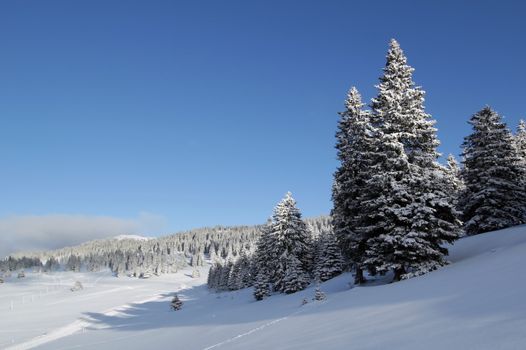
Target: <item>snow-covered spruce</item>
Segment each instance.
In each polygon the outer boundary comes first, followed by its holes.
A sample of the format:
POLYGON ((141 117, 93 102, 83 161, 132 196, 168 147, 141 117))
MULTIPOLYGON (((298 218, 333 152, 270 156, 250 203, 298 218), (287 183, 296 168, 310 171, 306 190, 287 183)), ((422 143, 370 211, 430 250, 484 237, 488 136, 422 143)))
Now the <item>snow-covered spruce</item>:
POLYGON ((80 281, 76 281, 72 287, 69 289, 73 292, 78 291, 83 289, 83 286, 81 282, 80 281))
POLYGON ((252 274, 252 270, 251 261, 249 256, 244 249, 240 254, 239 258, 234 265, 234 269, 235 271, 231 288, 236 289, 241 289, 246 288, 252 286, 254 278, 252 274))
POLYGON ((282 283, 283 287, 281 291, 287 294, 291 294, 304 289, 309 285, 309 277, 307 273, 302 267, 300 261, 295 255, 291 254, 284 253, 282 257, 285 267, 285 272, 282 283))
POLYGON ((520 224, 526 222, 526 213, 525 172, 523 160, 514 144, 512 134, 502 120, 501 116, 489 107, 486 107, 471 117, 470 122, 473 128, 473 133, 464 139, 464 168, 462 174, 465 185, 460 202, 463 211, 464 227, 466 234, 471 235, 496 230, 520 224))
POLYGON ((375 150, 369 154, 372 164, 369 168, 370 178, 362 189, 363 194, 359 200, 363 210, 362 221, 354 229, 368 238, 365 244, 365 256, 363 262, 371 274, 383 274, 389 271, 394 271, 394 280, 420 275, 444 265, 447 250, 442 244, 446 242, 453 242, 459 236, 459 225, 458 214, 447 191, 450 186, 450 179, 445 168, 437 162, 439 155, 436 149, 439 143, 436 136, 435 121, 424 110, 424 91, 414 85, 412 78, 413 68, 408 65, 406 57, 396 41, 392 39, 387 56, 387 62, 378 87, 378 96, 372 100, 371 124, 374 129, 375 150))
POLYGON ((309 283, 314 261, 312 253, 313 243, 312 236, 303 220, 294 200, 289 191, 275 208, 273 215, 256 246, 254 257, 253 271, 256 277, 254 295, 256 299, 260 300, 270 293, 267 289, 284 293, 292 293, 304 289, 309 283))
POLYGON ((344 260, 342 256, 340 246, 339 246, 335 236, 331 231, 327 233, 319 236, 315 245, 316 250, 315 255, 315 265, 314 274, 321 282, 326 281, 342 273, 344 265, 344 260))
POLYGON ((370 177, 370 169, 375 158, 376 146, 374 138, 374 131, 370 122, 370 112, 364 110, 361 96, 354 86, 349 92, 345 104, 345 111, 341 113, 336 136, 336 146, 338 159, 340 164, 334 175, 334 181, 332 191, 333 208, 331 214, 334 231, 343 248, 346 258, 354 264, 356 271, 356 283, 362 283, 364 280, 362 271, 368 230, 359 228, 367 226, 364 222, 366 215, 362 201, 363 192, 370 177))
POLYGON ((268 273, 263 270, 261 270, 256 276, 254 283, 254 289, 253 294, 255 299, 259 301, 269 296, 271 291, 270 289, 268 273))
POLYGON ((319 301, 325 300, 326 298, 326 297, 325 293, 322 292, 319 283, 316 286, 315 291, 314 300, 319 301))

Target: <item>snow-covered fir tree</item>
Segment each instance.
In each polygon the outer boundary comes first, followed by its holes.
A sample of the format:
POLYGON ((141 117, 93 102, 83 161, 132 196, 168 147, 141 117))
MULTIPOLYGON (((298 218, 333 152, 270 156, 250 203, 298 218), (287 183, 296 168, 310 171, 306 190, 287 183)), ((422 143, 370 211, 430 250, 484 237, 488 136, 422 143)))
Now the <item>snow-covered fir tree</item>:
POLYGON ((364 110, 361 97, 357 89, 353 87, 349 92, 345 104, 345 111, 341 113, 336 136, 336 146, 338 159, 340 164, 334 175, 334 180, 332 192, 333 208, 331 214, 333 227, 342 247, 347 259, 353 262, 356 272, 356 282, 361 284, 364 280, 362 271, 368 230, 360 230, 366 214, 362 205, 362 196, 370 176, 369 170, 374 158, 372 154, 375 150, 374 132, 370 122, 370 113, 364 110))
POLYGON ((281 291, 287 294, 291 294, 304 289, 308 286, 309 282, 309 277, 302 266, 302 264, 298 258, 293 254, 289 254, 285 252, 281 259, 285 262, 285 273, 283 279, 283 286, 281 291))
POLYGON ((250 259, 245 250, 243 250, 235 264, 237 267, 234 269, 238 272, 235 276, 235 280, 234 284, 236 290, 246 288, 253 284, 253 279, 251 269, 252 268, 250 259))
POLYGON ((255 277, 254 288, 254 295, 257 300, 261 300, 273 290, 278 292, 291 293, 303 289, 308 285, 313 266, 312 241, 312 236, 303 220, 290 191, 275 207, 272 218, 268 223, 256 245, 256 250, 253 256, 252 273, 255 277))
POLYGON ((234 264, 231 257, 228 257, 226 261, 222 266, 221 271, 219 289, 222 290, 230 290, 232 285, 230 276, 231 276, 233 270, 233 266, 234 264))
POLYGON ((464 168, 462 173, 465 185, 460 202, 463 211, 464 227, 466 234, 472 235, 500 229, 523 223, 526 218, 526 198, 524 176, 524 167, 518 151, 514 144, 512 135, 499 114, 493 111, 490 107, 486 107, 472 116, 469 123, 473 126, 473 133, 465 138, 464 145, 464 168))
POLYGON ((209 272, 207 276, 207 284, 208 288, 212 289, 216 288, 216 280, 217 276, 216 272, 217 270, 217 266, 216 264, 212 264, 209 270, 209 272))
POLYGON ((321 282, 326 281, 342 273, 344 265, 344 260, 341 253, 341 249, 337 241, 335 235, 331 232, 329 232, 319 237, 317 245, 317 252, 315 262, 315 269, 314 274, 321 282))
POLYGON ((275 262, 277 258, 274 254, 270 249, 271 243, 271 239, 272 221, 273 220, 269 219, 262 229, 262 232, 256 244, 255 252, 252 256, 251 271, 251 276, 256 276, 256 281, 258 275, 266 275, 267 282, 271 281, 270 280, 271 270, 271 265, 275 262))
POLYGON ((321 289, 319 282, 317 282, 315 290, 315 293, 314 300, 319 301, 325 300, 326 298, 326 296, 321 289))
POLYGON ((281 292, 285 292, 285 276, 287 272, 287 266, 289 262, 296 259, 300 262, 298 268, 303 273, 307 274, 311 272, 312 268, 312 247, 310 234, 305 223, 301 218, 301 214, 290 192, 288 192, 275 208, 270 225, 269 239, 267 243, 266 251, 268 255, 266 256, 270 280, 274 290, 281 292))
POLYGON ((394 271, 394 281, 425 273, 444 265, 447 249, 443 247, 443 242, 451 242, 458 238, 459 230, 458 214, 450 200, 447 190, 449 178, 437 160, 439 155, 436 149, 439 143, 436 135, 435 122, 424 110, 424 91, 415 85, 412 79, 413 68, 408 65, 405 55, 397 42, 392 39, 387 56, 387 62, 378 87, 378 96, 372 100, 372 124, 375 129, 376 153, 372 154, 371 178, 367 181, 361 201, 365 211, 365 221, 356 229, 368 236, 365 263, 372 274, 394 271))
POLYGON ((253 294, 255 299, 259 301, 269 296, 271 291, 270 289, 270 285, 269 276, 264 270, 260 270, 257 274, 254 283, 254 289, 253 294))

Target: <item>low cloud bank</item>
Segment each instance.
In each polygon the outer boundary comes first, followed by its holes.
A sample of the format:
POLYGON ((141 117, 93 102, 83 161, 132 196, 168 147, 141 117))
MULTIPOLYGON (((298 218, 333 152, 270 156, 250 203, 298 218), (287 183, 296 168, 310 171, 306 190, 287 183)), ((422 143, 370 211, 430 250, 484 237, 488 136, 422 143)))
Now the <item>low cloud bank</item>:
POLYGON ((106 216, 95 216, 62 214, 44 215, 14 215, 0 218, 0 258, 17 251, 54 249, 78 244, 90 240, 111 237, 123 234, 144 234, 149 235, 163 230, 166 226, 166 221, 163 217, 149 213, 141 213, 135 218, 121 218, 106 216))

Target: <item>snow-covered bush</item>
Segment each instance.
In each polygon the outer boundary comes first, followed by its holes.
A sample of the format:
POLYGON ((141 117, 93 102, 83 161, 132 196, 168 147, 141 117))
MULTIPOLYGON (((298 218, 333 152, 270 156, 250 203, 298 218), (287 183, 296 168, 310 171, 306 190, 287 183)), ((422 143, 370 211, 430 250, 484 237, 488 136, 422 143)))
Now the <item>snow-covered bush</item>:
POLYGON ((177 294, 175 294, 171 302, 171 308, 175 311, 181 310, 183 303, 179 298, 177 294))
POLYGON ((319 301, 327 299, 325 293, 322 292, 320 287, 319 284, 316 286, 314 300, 319 301))
POLYGON ((83 288, 83 286, 81 282, 80 281, 76 281, 72 287, 70 289, 72 292, 82 290, 83 288))

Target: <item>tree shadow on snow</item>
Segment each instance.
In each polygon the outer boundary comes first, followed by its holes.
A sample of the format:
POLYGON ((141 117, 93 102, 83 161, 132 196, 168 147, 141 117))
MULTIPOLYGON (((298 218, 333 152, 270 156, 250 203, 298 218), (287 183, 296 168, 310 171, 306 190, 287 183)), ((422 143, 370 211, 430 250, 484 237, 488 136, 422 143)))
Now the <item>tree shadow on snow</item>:
POLYGON ((399 326, 395 328, 420 326, 413 323, 420 313, 435 315, 456 322, 460 320, 473 321, 484 319, 496 324, 520 320, 522 316, 495 306, 485 307, 483 298, 469 298, 487 286, 487 280, 482 276, 478 278, 466 276, 451 279, 448 266, 440 270, 427 275, 396 283, 385 283, 391 279, 376 279, 362 286, 349 287, 352 275, 345 274, 326 282, 321 285, 322 290, 327 293, 327 300, 320 302, 313 301, 314 286, 290 295, 277 294, 258 302, 253 299, 251 288, 239 291, 219 293, 210 292, 205 284, 177 292, 184 304, 180 311, 171 311, 170 302, 173 293, 165 293, 162 299, 140 303, 134 303, 116 313, 84 313, 84 320, 92 324, 85 329, 110 329, 120 331, 133 331, 165 328, 225 326, 231 324, 259 324, 285 317, 292 319, 296 317, 344 317, 346 323, 353 324, 354 320, 366 319, 379 321, 367 324, 368 328, 380 330, 385 326, 380 319, 396 321, 399 326), (302 306, 302 299, 307 299, 309 304, 302 306))

